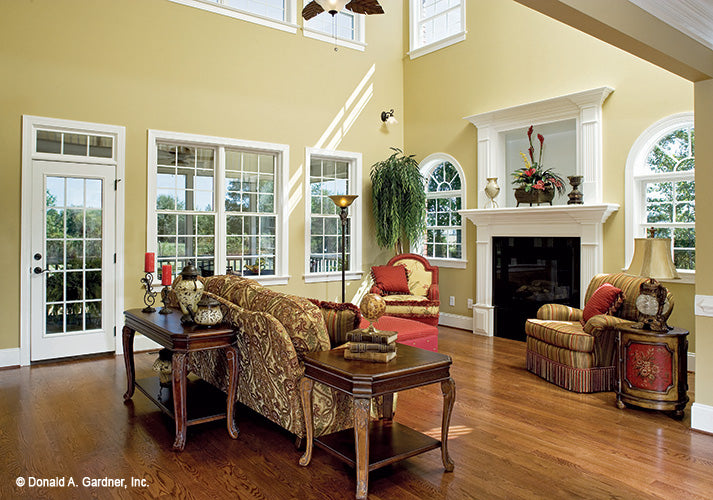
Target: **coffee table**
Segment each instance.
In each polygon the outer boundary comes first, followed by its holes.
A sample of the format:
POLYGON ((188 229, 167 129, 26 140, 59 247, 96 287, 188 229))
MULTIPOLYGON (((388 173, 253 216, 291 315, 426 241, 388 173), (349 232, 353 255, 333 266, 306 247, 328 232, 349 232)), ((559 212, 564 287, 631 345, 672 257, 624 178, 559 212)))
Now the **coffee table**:
POLYGON ((233 416, 238 379, 238 354, 235 346, 236 334, 233 328, 223 325, 212 327, 197 325, 184 326, 180 321, 180 311, 174 311, 170 314, 161 314, 157 312, 146 313, 139 309, 125 311, 125 325, 122 332, 124 355, 127 374, 127 390, 124 396, 125 402, 132 398, 136 386, 164 412, 175 420, 175 440, 173 446, 174 450, 181 451, 185 447, 187 426, 220 419, 227 417, 228 434, 234 439, 238 437, 238 430, 233 416), (164 399, 157 376, 136 381, 133 351, 134 334, 136 330, 172 352, 172 396, 164 399), (210 349, 225 349, 228 363, 229 386, 227 396, 209 384, 201 380, 189 384, 187 378, 187 353, 210 349), (188 392, 192 392, 192 399, 188 400, 188 392))
POLYGON ((300 390, 306 425, 307 437, 306 450, 299 462, 303 467, 310 463, 314 444, 356 468, 356 499, 366 499, 368 490, 368 472, 436 448, 441 448, 442 461, 447 472, 453 471, 454 465, 447 448, 448 429, 455 399, 455 384, 450 375, 451 358, 446 355, 406 345, 398 344, 396 357, 388 363, 377 363, 344 359, 343 349, 309 353, 304 356, 305 374, 301 382, 300 390), (443 396, 443 411, 440 441, 391 420, 392 393, 440 382, 443 396), (314 438, 312 411, 312 391, 315 380, 351 395, 354 401, 354 428, 314 438), (371 399, 378 396, 384 396, 384 414, 388 417, 379 421, 369 422, 371 399))

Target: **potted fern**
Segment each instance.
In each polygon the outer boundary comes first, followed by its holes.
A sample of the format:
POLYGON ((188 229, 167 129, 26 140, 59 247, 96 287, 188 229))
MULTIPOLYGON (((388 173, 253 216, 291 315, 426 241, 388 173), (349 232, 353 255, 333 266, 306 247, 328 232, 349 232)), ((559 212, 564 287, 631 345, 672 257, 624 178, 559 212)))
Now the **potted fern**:
POLYGON ((372 202, 377 244, 383 248, 393 247, 397 255, 403 253, 408 247, 408 243, 418 240, 425 230, 425 220, 426 198, 424 179, 419 170, 418 164, 413 155, 405 155, 399 148, 392 148, 393 154, 386 159, 377 163, 372 166, 370 176, 372 184, 372 202))

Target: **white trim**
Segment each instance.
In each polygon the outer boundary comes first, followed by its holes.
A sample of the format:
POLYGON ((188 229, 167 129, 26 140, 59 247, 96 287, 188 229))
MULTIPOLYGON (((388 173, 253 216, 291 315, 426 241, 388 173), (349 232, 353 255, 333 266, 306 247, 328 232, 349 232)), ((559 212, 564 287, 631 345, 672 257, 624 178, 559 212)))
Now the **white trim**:
POLYGON ((466 0, 459 0, 459 5, 461 12, 461 30, 444 38, 432 41, 429 43, 421 45, 418 38, 419 26, 421 21, 420 14, 419 0, 409 0, 409 52, 406 52, 412 60, 414 59, 465 40, 467 32, 466 25, 466 0))
POLYGON ((338 46, 356 50, 363 52, 365 51, 367 44, 362 41, 350 40, 339 37, 336 38, 320 31, 305 26, 303 29, 303 35, 306 37, 328 43, 335 44, 338 46))
POLYGON ((21 357, 20 352, 20 348, 10 348, 6 349, 0 349, 0 368, 13 367, 18 367, 22 364, 20 363, 21 357))
MULTIPOLYGON (((133 348, 134 353, 150 351, 159 350, 163 347, 147 337, 143 335, 138 332, 137 331, 134 340, 133 348)), ((116 336, 119 337, 119 335, 116 336)))
POLYGON ((713 433, 713 406, 706 405, 694 402, 691 406, 691 428, 697 430, 709 433, 713 433))
MULTIPOLYGON (((419 170, 423 177, 426 184, 430 175, 435 168, 442 162, 447 162, 455 167, 460 177, 461 185, 461 189, 448 192, 461 198, 461 208, 467 207, 467 194, 466 178, 464 171, 460 164, 452 155, 440 152, 436 152, 429 155, 422 160, 419 164, 419 170)), ((465 218, 461 217, 461 259, 433 258, 429 256, 425 256, 432 265, 449 268, 464 269, 467 263, 466 224, 465 218)), ((428 192, 426 186, 426 197, 438 197, 438 192, 428 192)), ((411 247, 412 253, 419 253, 417 248, 411 247)))
POLYGON ((696 316, 713 317, 713 296, 709 295, 701 295, 695 294, 695 308, 694 312, 696 316))
MULTIPOLYGON (((124 305, 124 256, 125 164, 125 154, 126 132, 125 127, 119 126, 79 121, 50 118, 23 114, 22 137, 22 183, 20 281, 20 365, 30 365, 30 297, 31 235, 27 229, 31 227, 32 173, 32 164, 35 159, 58 161, 62 156, 35 153, 35 139, 37 129, 52 129, 60 131, 72 131, 90 134, 101 134, 114 136, 114 159, 99 159, 87 157, 64 157, 65 162, 69 159, 75 161, 80 158, 82 163, 98 163, 114 165, 117 184, 115 195, 115 250, 116 256, 114 289, 115 293, 114 316, 116 321, 123 315, 124 305)), ((121 337, 117 335, 115 343, 115 352, 119 353, 123 352, 121 337)))
POLYGON ((147 171, 147 227, 146 252, 157 252, 156 229, 156 149, 157 143, 162 141, 214 147, 219 151, 216 159, 215 188, 216 244, 214 270, 225 269, 225 251, 220 248, 225 242, 217 237, 225 235, 225 223, 223 198, 218 198, 219 194, 224 193, 224 175, 223 164, 217 160, 224 159, 224 148, 233 148, 258 153, 276 154, 275 191, 276 224, 275 275, 250 276, 250 278, 267 285, 287 284, 289 277, 289 214, 287 213, 288 199, 289 145, 183 133, 149 129, 148 134, 147 171))
POLYGON ((249 22, 263 26, 294 34, 296 33, 299 26, 296 23, 296 0, 286 0, 286 14, 287 20, 281 21, 236 9, 229 6, 219 4, 205 0, 168 0, 172 2, 225 16, 236 19, 249 22))
POLYGON ((411 60, 415 59, 450 46, 465 40, 466 38, 467 31, 463 30, 450 36, 415 49, 410 50, 407 54, 411 60))
POLYGON ((362 204, 362 154, 358 152, 341 151, 306 147, 305 152, 304 196, 305 202, 305 244, 304 248, 305 254, 305 263, 303 279, 307 283, 334 281, 341 281, 341 272, 335 273, 311 273, 309 267, 311 248, 310 242, 311 232, 311 214, 310 169, 312 156, 322 159, 344 161, 349 163, 349 176, 350 194, 359 196, 349 208, 352 224, 350 269, 345 271, 345 279, 350 280, 360 279, 363 274, 362 267, 362 227, 363 223, 362 204))
POLYGON ((439 315, 439 325, 462 329, 465 330, 472 331, 472 327, 473 321, 471 317, 467 316, 441 312, 439 315))
POLYGON ((690 372, 695 372, 695 353, 691 352, 687 352, 687 371, 690 372))
MULTIPOLYGON (((643 197, 638 180, 649 176, 644 173, 637 175, 637 169, 645 164, 646 158, 653 147, 664 135, 684 126, 692 126, 694 122, 694 112, 683 112, 668 116, 654 123, 641 133, 631 147, 625 165, 625 226, 625 262, 629 263, 633 256, 634 237, 645 237, 636 221, 641 220, 643 208, 641 201, 643 197)), ((695 271, 685 270, 678 272, 682 279, 671 282, 686 283, 695 283, 695 271)), ((652 174, 652 178, 660 178, 662 175, 652 174)))

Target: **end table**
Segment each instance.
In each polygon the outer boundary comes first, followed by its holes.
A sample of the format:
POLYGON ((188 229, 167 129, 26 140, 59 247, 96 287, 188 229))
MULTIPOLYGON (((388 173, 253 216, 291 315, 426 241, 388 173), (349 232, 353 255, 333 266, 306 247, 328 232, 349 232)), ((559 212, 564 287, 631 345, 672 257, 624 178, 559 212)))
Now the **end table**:
POLYGON ((688 341, 687 336, 689 332, 680 328, 674 328, 666 332, 657 332, 620 325, 617 329, 617 350, 618 354, 617 371, 617 406, 622 410, 626 404, 643 408, 659 410, 672 411, 677 418, 682 418, 688 401, 687 362, 688 341))

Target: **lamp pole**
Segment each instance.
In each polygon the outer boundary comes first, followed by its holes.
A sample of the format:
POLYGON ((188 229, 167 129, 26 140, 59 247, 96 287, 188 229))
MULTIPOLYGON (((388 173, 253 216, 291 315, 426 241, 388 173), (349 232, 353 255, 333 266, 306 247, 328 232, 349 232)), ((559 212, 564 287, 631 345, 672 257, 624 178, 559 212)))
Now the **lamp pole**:
POLYGON ((347 209, 359 195, 330 195, 329 198, 334 202, 337 207, 340 207, 341 231, 341 267, 342 289, 342 303, 345 303, 345 273, 346 271, 345 238, 346 227, 348 218, 347 209))

